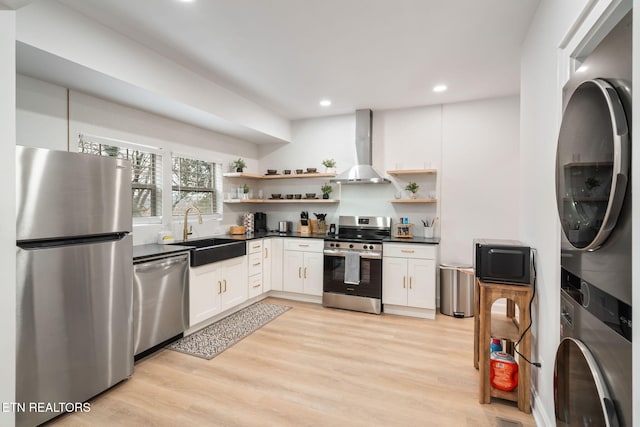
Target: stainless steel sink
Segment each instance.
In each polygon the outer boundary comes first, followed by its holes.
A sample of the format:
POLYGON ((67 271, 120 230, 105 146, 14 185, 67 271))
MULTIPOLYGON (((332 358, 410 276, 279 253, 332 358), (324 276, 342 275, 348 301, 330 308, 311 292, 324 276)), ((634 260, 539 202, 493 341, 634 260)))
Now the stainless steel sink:
POLYGON ((232 239, 220 238, 208 238, 183 242, 173 243, 173 245, 177 245, 189 247, 190 251, 190 266, 199 266, 241 256, 246 255, 246 245, 245 241, 232 239))

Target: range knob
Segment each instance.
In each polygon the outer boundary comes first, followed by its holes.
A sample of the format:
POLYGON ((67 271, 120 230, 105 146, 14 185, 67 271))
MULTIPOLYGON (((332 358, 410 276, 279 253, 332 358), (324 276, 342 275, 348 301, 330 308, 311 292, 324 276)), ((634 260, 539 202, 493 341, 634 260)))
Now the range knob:
POLYGON ((330 243, 330 247, 334 247, 335 246, 334 243, 330 243))
POLYGON ((337 242, 335 245, 336 248, 339 248, 340 246, 339 242, 338 244, 337 242))
POLYGON ((351 244, 350 243, 349 248, 354 248, 354 246, 355 245, 351 244))
POLYGON ((367 244, 363 245, 363 249, 365 249, 365 250, 369 247, 366 245, 367 244))

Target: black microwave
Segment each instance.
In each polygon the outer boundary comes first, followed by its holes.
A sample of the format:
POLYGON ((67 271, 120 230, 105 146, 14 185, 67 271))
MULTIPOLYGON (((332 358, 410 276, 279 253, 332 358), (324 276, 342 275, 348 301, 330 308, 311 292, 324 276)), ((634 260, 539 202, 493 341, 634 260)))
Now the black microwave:
POLYGON ((516 284, 523 285, 531 285, 534 279, 533 254, 531 247, 525 245, 521 242, 512 240, 500 240, 476 239, 474 242, 474 265, 476 277, 482 281, 486 282, 516 284))

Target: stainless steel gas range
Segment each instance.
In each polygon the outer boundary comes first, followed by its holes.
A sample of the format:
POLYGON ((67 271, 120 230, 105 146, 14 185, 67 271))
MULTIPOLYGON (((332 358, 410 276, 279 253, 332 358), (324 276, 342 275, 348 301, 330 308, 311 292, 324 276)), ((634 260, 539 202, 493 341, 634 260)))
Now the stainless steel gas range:
POLYGON ((323 306, 339 308, 378 314, 382 312, 382 243, 383 239, 390 236, 391 228, 391 219, 387 217, 349 216, 339 216, 337 236, 325 239, 324 248, 323 306))

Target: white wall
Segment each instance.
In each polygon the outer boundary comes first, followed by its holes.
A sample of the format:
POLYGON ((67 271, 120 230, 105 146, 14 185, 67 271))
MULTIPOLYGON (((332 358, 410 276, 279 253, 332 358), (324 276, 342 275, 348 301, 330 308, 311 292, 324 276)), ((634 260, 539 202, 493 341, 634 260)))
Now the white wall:
MULTIPOLYGON (((5 185, 6 191, 0 212, 0 268, 3 276, 0 291, 0 343, 0 403, 15 402, 16 311, 16 290, 15 286, 16 276, 15 237, 16 239, 15 192, 10 189, 15 188, 15 143, 16 139, 15 76, 15 12, 0 10, 0 89, 0 180, 5 185)), ((14 426, 14 413, 0 411, 0 426, 14 426)))
MULTIPOLYGON (((72 90, 69 95, 69 109, 70 119, 67 123, 67 89, 59 86, 24 76, 17 76, 17 141, 22 145, 61 150, 67 150, 67 125, 69 129, 69 151, 76 151, 79 133, 121 140, 161 148, 164 152, 165 170, 170 170, 170 156, 172 152, 194 156, 207 160, 223 163, 226 171, 230 161, 242 156, 253 170, 257 169, 257 159, 258 151, 256 145, 230 137, 132 108, 120 105, 72 90)), ((134 225, 134 244, 155 243, 159 230, 172 229, 177 239, 181 238, 182 218, 171 218, 165 215, 162 224, 134 225)), ((191 217, 190 223, 194 230, 193 237, 224 233, 230 225, 238 222, 237 213, 226 209, 222 221, 208 219, 201 225, 191 217)), ((165 174, 163 185, 166 192, 171 190, 171 174, 165 174)), ((166 198, 165 212, 170 212, 170 200, 166 198)))
POLYGON ((519 235, 519 176, 519 97, 507 97, 480 101, 446 105, 443 112, 442 175, 442 234, 441 255, 443 262, 473 266, 473 238, 517 239, 519 235))
POLYGON ((50 83, 24 76, 18 74, 16 92, 17 122, 17 127, 19 131, 17 135, 17 145, 45 148, 56 150, 67 150, 67 134, 68 130, 67 109, 67 89, 50 83))
POLYGON ((522 239, 532 244, 537 250, 537 296, 533 309, 533 359, 542 363, 542 369, 532 369, 533 396, 534 400, 533 411, 539 425, 553 425, 554 415, 553 392, 553 368, 555 353, 559 340, 559 309, 560 231, 555 198, 555 153, 562 108, 561 89, 564 81, 563 72, 567 67, 559 49, 581 19, 590 11, 603 11, 619 2, 612 0, 561 2, 550 0, 542 0, 523 46, 521 69, 521 125, 520 130, 521 152, 521 221, 522 239))
MULTIPOLYGON (((519 238, 519 97, 512 96, 464 103, 373 112, 373 167, 382 174, 391 169, 421 169, 427 167, 438 169, 438 175, 391 177, 393 185, 345 185, 341 187, 339 206, 322 206, 322 211, 330 213, 329 222, 337 222, 337 216, 363 214, 390 216, 395 222, 400 217, 407 217, 416 226, 414 232, 420 233, 421 219, 441 217, 435 236, 441 236, 441 261, 472 265, 472 239, 476 237, 519 238), (425 197, 433 192, 440 202, 435 204, 394 204, 390 202, 411 179, 420 185, 419 195, 425 197)), ((270 169, 320 167, 322 158, 336 158, 338 174, 355 163, 355 114, 296 121, 292 125, 292 143, 276 147, 260 147, 260 173, 270 169)), ((267 194, 274 192, 283 193, 317 191, 321 182, 305 182, 300 184, 276 182, 264 187, 267 194)), ((269 222, 274 228, 277 220, 297 220, 301 209, 286 206, 272 209, 269 205, 269 222)))

